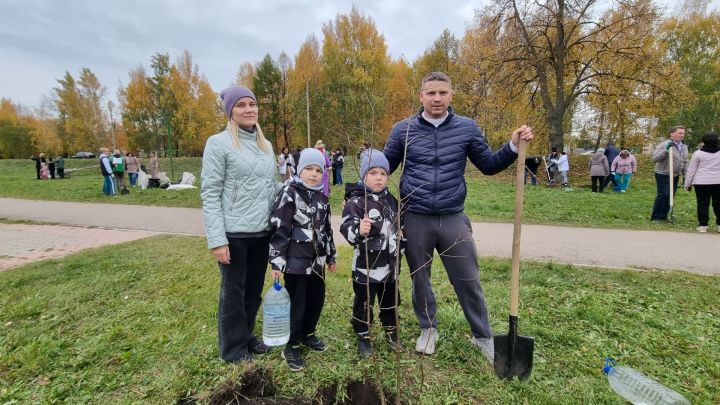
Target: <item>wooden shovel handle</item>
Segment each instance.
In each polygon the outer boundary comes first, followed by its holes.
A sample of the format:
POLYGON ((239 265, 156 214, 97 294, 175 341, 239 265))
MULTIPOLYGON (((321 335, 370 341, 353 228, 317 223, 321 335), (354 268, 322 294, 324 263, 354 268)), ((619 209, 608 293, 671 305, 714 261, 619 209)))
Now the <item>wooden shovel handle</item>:
POLYGON ((512 271, 511 276, 511 297, 510 316, 517 317, 519 304, 520 258, 521 229, 522 219, 525 172, 525 160, 528 141, 520 139, 517 164, 514 219, 511 266, 512 271))
MULTIPOLYGON (((668 157, 669 161, 669 178, 670 176, 669 183, 670 190, 669 197, 669 204, 672 209, 674 202, 674 192, 673 194, 674 186, 674 174, 673 151, 673 147, 672 143, 670 147, 667 151, 669 155, 668 157)), ((670 142, 675 142, 671 140, 670 142)))

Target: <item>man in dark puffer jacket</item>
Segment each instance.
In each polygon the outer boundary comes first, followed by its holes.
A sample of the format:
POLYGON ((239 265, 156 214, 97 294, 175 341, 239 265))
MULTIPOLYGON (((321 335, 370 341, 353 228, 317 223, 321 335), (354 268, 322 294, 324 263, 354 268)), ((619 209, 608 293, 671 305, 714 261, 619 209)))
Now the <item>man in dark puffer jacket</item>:
POLYGON ((416 352, 433 355, 438 338, 435 299, 430 280, 433 250, 438 251, 472 332, 472 343, 480 348, 491 363, 494 355, 492 332, 478 274, 477 255, 470 222, 463 212, 466 189, 464 175, 467 158, 484 174, 492 175, 505 169, 517 159, 517 147, 520 139, 531 140, 533 136, 532 129, 524 125, 513 132, 511 141, 493 154, 475 120, 455 114, 449 106, 453 95, 450 78, 443 72, 433 72, 422 80, 419 97, 423 107, 417 114, 398 123, 393 127, 384 152, 390 164, 391 173, 404 161, 404 169, 400 183, 400 194, 407 207, 403 220, 403 232, 407 239, 406 255, 413 281, 412 298, 414 310, 422 331, 416 343, 416 352))

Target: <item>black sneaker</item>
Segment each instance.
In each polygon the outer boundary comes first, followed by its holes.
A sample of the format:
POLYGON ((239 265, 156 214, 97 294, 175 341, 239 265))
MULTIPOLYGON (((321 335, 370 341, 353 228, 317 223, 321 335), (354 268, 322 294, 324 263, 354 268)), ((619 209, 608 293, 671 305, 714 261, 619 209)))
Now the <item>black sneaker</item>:
POLYGON ((398 335, 397 328, 393 327, 385 327, 385 339, 389 347, 392 352, 403 352, 404 348, 401 343, 398 335))
POLYGON ((327 345, 319 338, 313 334, 306 336, 303 340, 303 344, 310 348, 312 350, 322 352, 327 349, 327 345))
POLYGON ((371 357, 374 351, 372 347, 371 342, 367 334, 358 334, 357 344, 358 346, 358 351, 361 357, 365 359, 371 357))
POLYGON ((304 369, 304 361, 301 354, 299 346, 286 346, 282 353, 282 357, 286 360, 288 367, 293 371, 299 371, 304 369))
POLYGON ((257 342, 256 340, 256 343, 250 347, 250 351, 252 354, 259 355, 265 354, 269 351, 269 347, 263 343, 261 342, 257 342))
POLYGON ((246 353, 242 355, 239 358, 231 360, 223 360, 228 363, 235 364, 240 364, 244 363, 251 362, 255 359, 252 353, 246 353))

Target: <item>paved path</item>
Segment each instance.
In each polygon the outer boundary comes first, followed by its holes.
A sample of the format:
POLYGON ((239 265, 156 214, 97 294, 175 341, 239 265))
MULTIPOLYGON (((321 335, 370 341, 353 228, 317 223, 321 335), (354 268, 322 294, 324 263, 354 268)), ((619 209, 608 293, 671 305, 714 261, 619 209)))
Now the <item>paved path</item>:
MULTIPOLYGON (((521 252, 523 260, 548 261, 586 266, 626 268, 679 270, 707 274, 720 274, 720 233, 699 234, 664 231, 638 231, 532 225, 523 225, 521 252)), ((200 209, 69 202, 42 201, 0 198, 0 218, 21 219, 79 226, 94 226, 120 229, 196 235, 204 235, 204 226, 200 209)), ((473 223, 474 236, 479 254, 483 256, 510 257, 512 241, 512 224, 492 223, 473 223)), ((332 218, 336 229, 340 218, 332 218)), ((335 240, 340 243, 345 240, 340 236, 335 240)), ((5 244, 4 237, 0 235, 0 243, 5 244)))
POLYGON ((130 241, 155 235, 155 232, 141 231, 46 225, 22 224, 0 224, 0 271, 26 264, 34 261, 65 256, 81 250, 130 241))

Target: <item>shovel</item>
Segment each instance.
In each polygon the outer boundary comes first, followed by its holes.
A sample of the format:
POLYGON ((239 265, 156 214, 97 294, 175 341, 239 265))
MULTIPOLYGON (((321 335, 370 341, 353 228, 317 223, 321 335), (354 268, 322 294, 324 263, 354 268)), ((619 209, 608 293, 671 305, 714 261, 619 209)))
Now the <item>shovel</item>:
MULTIPOLYGON (((670 207, 668 217, 671 224, 675 226, 674 207, 674 172, 673 153, 672 148, 673 148, 672 144, 669 150, 668 148, 669 168, 669 205, 670 207)), ((668 142, 673 142, 672 140, 668 142)))
POLYGON ((543 158, 543 162, 548 180, 547 184, 548 188, 551 184, 550 172, 548 168, 547 162, 544 156, 543 158))
MULTIPOLYGON (((512 250, 511 299, 509 322, 509 331, 507 335, 494 335, 494 367, 496 375, 500 378, 509 379, 516 377, 523 379, 529 378, 532 370, 534 346, 534 337, 518 336, 518 303, 520 272, 520 247, 524 184, 524 169, 518 164, 516 187, 516 194, 512 250)), ((518 162, 524 162, 528 142, 520 139, 518 162)))

